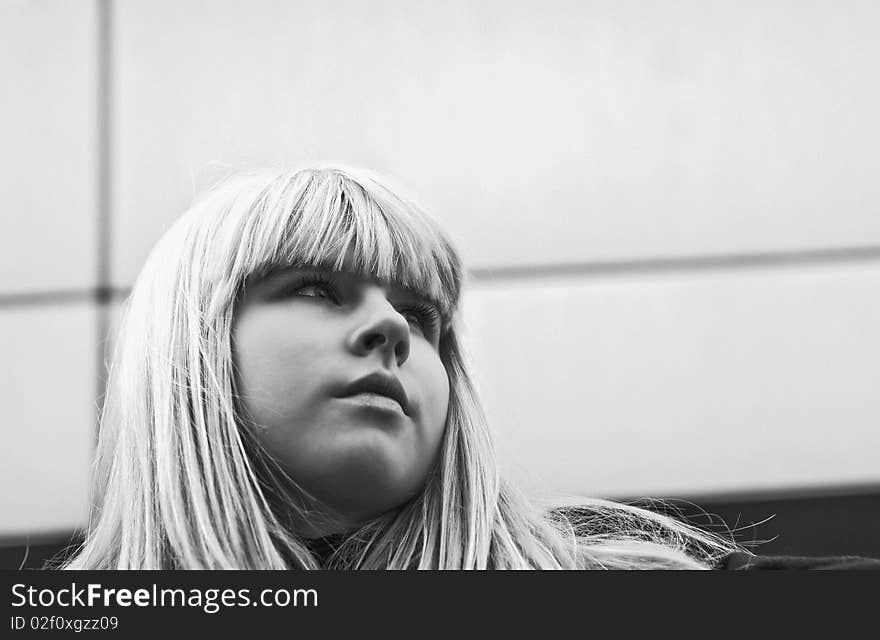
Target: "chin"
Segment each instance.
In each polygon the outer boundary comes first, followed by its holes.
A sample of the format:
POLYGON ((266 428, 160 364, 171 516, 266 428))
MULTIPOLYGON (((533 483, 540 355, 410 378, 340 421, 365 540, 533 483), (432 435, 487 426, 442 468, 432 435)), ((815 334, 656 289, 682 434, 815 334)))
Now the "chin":
POLYGON ((422 491, 430 470, 429 460, 415 459, 410 444, 381 432, 368 434, 364 429, 353 437, 348 433, 345 438, 324 440, 321 446, 303 447, 296 450, 296 455, 287 458, 285 466, 293 479, 312 495, 329 511, 334 512, 346 521, 362 523, 405 505, 422 491))
POLYGON ((380 477, 373 476, 365 477, 350 476, 345 484, 336 483, 332 486, 325 486, 316 487, 315 494, 324 504, 347 520, 362 524, 385 513, 402 507, 414 498, 421 491, 423 484, 414 482, 401 483, 399 478, 392 478, 386 474, 380 477))

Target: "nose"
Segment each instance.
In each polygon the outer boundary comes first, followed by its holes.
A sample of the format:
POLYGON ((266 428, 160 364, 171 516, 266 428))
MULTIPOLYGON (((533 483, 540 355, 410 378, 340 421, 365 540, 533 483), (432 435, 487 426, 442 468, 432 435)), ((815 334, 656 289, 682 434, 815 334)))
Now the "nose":
POLYGON ((406 320, 388 300, 382 287, 374 286, 363 294, 356 323, 347 340, 349 349, 357 355, 365 356, 374 351, 381 352, 384 365, 390 368, 391 358, 395 359, 398 367, 402 366, 409 356, 410 348, 410 330, 406 320))

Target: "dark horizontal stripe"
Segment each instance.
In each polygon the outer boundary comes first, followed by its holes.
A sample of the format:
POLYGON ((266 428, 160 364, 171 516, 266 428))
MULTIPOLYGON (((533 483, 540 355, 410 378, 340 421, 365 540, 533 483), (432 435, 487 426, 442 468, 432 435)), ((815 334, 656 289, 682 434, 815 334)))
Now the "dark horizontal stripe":
POLYGON ((107 303, 115 299, 122 299, 128 294, 129 289, 106 287, 97 287, 92 289, 80 290, 52 291, 41 291, 13 293, 0 293, 0 309, 16 307, 25 307, 90 303, 107 303))
POLYGON ((0 308, 28 306, 36 306, 57 304, 62 305, 76 303, 90 302, 95 300, 95 292, 91 290, 73 290, 71 291, 44 291, 0 294, 0 308))
POLYGON ((82 532, 76 530, 64 529, 52 530, 36 532, 27 534, 10 534, 0 535, 0 548, 15 546, 21 546, 29 544, 35 546, 64 544, 73 538, 81 536, 82 532))
POLYGON ((39 533, 27 536, 0 536, 0 569, 40 569, 50 559, 55 557, 59 554, 68 555, 83 541, 83 534, 79 531, 56 531, 39 533))
POLYGON ((731 502, 704 500, 687 503, 672 501, 672 505, 678 513, 670 513, 696 526, 734 540, 760 555, 815 556, 831 556, 850 555, 880 558, 880 493, 867 494, 809 496, 731 502))
MULTIPOLYGON (((880 495, 880 483, 864 483, 858 484, 853 483, 848 484, 817 486, 813 487, 797 486, 758 490, 730 492, 683 493, 673 497, 698 504, 705 503, 746 503, 821 498, 837 498, 866 495, 880 495)), ((625 502, 644 499, 644 496, 619 496, 611 498, 625 502)))
POLYGON ((520 280, 565 277, 620 276, 631 275, 654 275, 668 273, 684 273, 821 266, 880 261, 880 247, 866 246, 835 249, 821 249, 783 252, 750 253, 719 255, 701 255, 677 257, 662 257, 614 261, 594 261, 553 264, 519 265, 477 268, 471 270, 470 275, 476 283, 504 280, 520 280))
MULTIPOLYGON (((831 494, 757 498, 729 500, 704 496, 693 501, 670 497, 668 506, 654 502, 634 500, 635 504, 679 518, 693 525, 734 540, 761 555, 798 555, 809 556, 854 555, 880 558, 880 488, 874 493, 831 494)), ((46 560, 65 550, 68 554, 82 539, 83 531, 61 531, 27 536, 7 536, 0 539, 0 569, 40 568, 46 560)))

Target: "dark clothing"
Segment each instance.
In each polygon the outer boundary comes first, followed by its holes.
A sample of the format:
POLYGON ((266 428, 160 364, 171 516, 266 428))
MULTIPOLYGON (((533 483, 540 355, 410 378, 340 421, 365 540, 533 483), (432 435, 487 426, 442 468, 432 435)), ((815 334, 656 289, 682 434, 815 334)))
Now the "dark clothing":
POLYGON ((716 568, 720 570, 880 570, 880 559, 867 558, 856 556, 807 557, 791 556, 754 556, 740 552, 735 552, 725 557, 716 568))
POLYGON ((343 534, 332 534, 327 536, 319 538, 311 539, 305 541, 307 546, 318 559, 321 564, 324 564, 338 547, 340 547, 347 537, 343 534))

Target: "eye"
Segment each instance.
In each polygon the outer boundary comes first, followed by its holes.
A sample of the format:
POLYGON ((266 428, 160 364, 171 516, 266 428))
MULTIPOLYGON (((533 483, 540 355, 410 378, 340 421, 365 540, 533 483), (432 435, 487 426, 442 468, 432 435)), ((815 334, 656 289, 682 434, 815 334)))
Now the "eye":
POLYGON ((309 274, 298 281, 288 288, 285 293, 290 296, 299 296, 322 299, 327 299, 334 302, 338 302, 337 290, 333 283, 327 278, 319 274, 309 274))
POLYGON ((429 335, 434 333, 439 326, 440 320, 440 313, 433 305, 420 303, 400 310, 401 315, 407 318, 411 324, 415 324, 424 335, 429 335))
POLYGON ((308 297, 324 297, 329 298, 333 297, 330 288, 324 284, 314 283, 309 283, 295 287, 292 292, 299 295, 305 295, 308 297), (310 291, 316 292, 311 295, 303 292, 308 292, 310 291))

